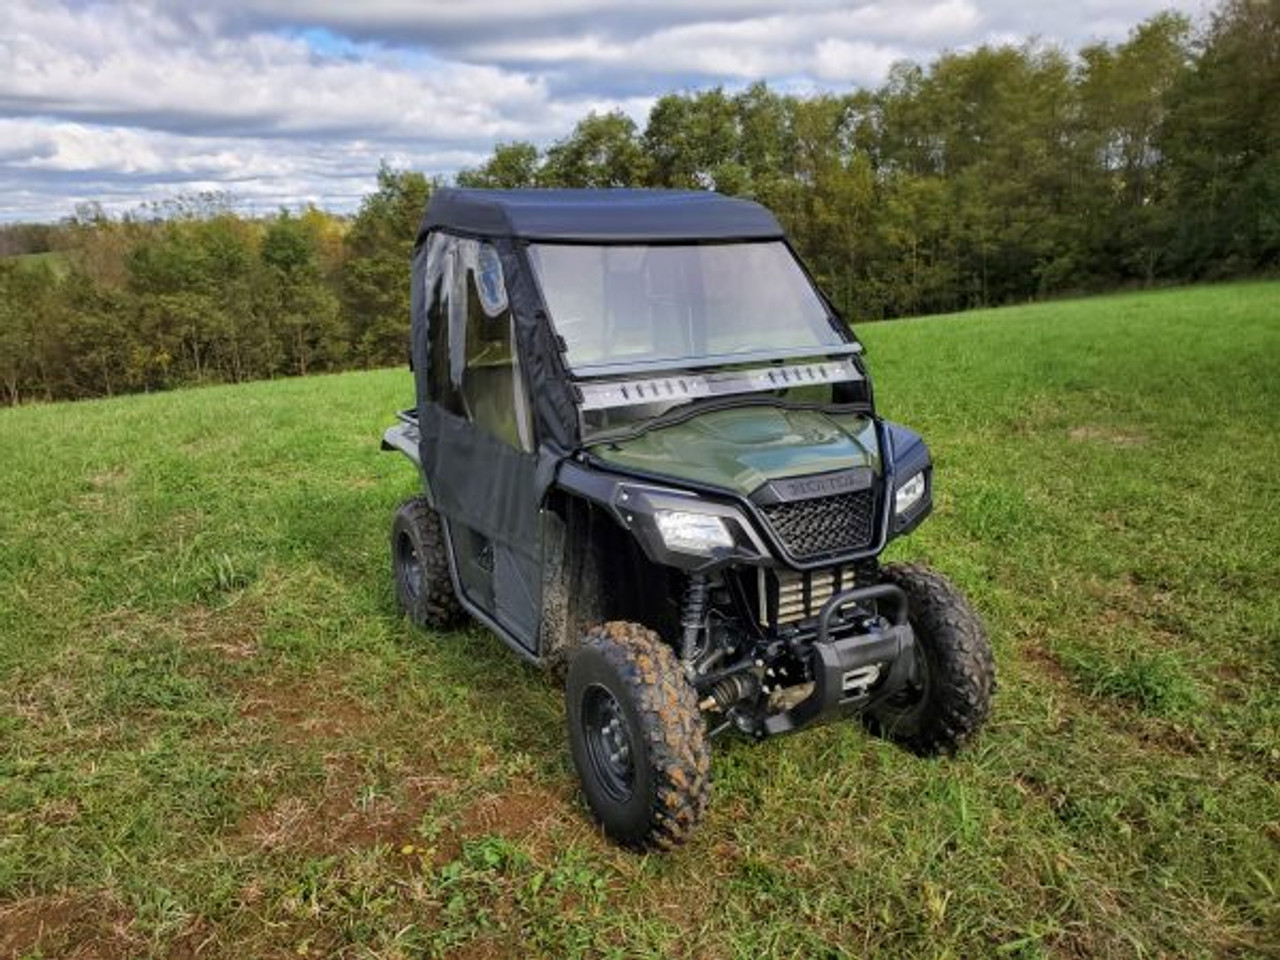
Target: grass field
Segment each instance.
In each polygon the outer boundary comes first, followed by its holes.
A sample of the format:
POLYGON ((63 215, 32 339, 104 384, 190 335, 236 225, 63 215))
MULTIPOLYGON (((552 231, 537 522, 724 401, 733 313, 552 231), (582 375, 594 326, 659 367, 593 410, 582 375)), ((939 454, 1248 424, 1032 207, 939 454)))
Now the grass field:
POLYGON ((846 723, 775 741, 716 750, 712 812, 694 843, 670 856, 640 857, 615 850, 594 831, 574 790, 559 693, 482 631, 432 637, 409 628, 394 610, 384 538, 394 505, 415 490, 409 465, 376 449, 380 431, 411 395, 407 371, 362 373, 0 412, 0 956, 700 957, 987 956, 1280 956, 1280 284, 1247 284, 1077 301, 865 327, 882 412, 922 430, 936 452, 939 510, 895 555, 926 559, 961 583, 989 623, 1001 675, 994 717, 978 745, 954 760, 920 761, 846 723))
POLYGON ((49 252, 16 255, 10 258, 0 257, 0 260, 11 259, 23 266, 33 266, 45 265, 49 267, 57 277, 61 278, 66 275, 69 269, 69 265, 66 254, 57 251, 49 252))

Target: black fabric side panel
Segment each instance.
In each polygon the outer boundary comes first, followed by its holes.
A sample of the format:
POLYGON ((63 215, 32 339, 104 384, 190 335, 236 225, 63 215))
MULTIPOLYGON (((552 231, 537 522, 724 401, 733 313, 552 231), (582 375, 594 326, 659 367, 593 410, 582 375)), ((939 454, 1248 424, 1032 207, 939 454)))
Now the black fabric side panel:
POLYGON ((420 421, 428 398, 427 382, 430 369, 428 353, 429 345, 427 279, 428 243, 422 243, 415 248, 411 266, 411 359, 415 378, 416 398, 420 421))
POLYGON ((527 383, 540 445, 551 455, 564 456, 576 446, 578 434, 577 412, 571 385, 565 372, 555 339, 545 315, 540 295, 523 255, 512 243, 504 242, 499 247, 508 296, 514 318, 523 374, 527 383))
POLYGON ((517 450, 434 404, 424 404, 421 422, 423 467, 431 485, 437 508, 452 521, 470 527, 499 544, 504 544, 535 560, 540 556, 538 457, 517 450))
POLYGON ((541 563, 500 544, 495 549, 494 590, 496 619, 519 639, 524 646, 537 653, 538 626, 540 615, 541 563))
POLYGON ((537 454, 521 452, 430 400, 429 377, 444 363, 432 363, 431 299, 442 269, 438 261, 451 239, 438 233, 429 236, 413 251, 411 299, 411 343, 419 416, 421 466, 438 508, 446 517, 527 555, 536 557, 540 548, 539 508, 562 459, 576 446, 577 416, 570 385, 562 370, 553 337, 541 311, 540 295, 520 254, 508 243, 497 243, 514 320, 521 372, 527 383, 539 440, 537 454))

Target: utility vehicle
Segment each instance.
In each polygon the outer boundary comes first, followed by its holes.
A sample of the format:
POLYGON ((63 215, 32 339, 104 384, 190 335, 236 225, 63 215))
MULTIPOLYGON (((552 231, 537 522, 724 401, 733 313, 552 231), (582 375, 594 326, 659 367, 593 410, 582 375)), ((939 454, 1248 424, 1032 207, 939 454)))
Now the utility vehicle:
POLYGON ((992 654, 981 622, 955 587, 920 565, 878 563, 886 544, 921 524, 932 508, 932 457, 918 434, 877 416, 861 344, 808 275, 773 215, 760 205, 707 192, 623 190, 439 190, 428 205, 413 254, 411 348, 417 402, 384 435, 383 448, 403 452, 419 468, 424 492, 401 505, 392 524, 391 549, 397 596, 412 622, 436 631, 479 620, 521 657, 564 679, 570 748, 587 803, 607 834, 626 846, 667 848, 685 839, 701 818, 709 798, 709 744, 723 734, 762 739, 838 718, 853 718, 923 754, 953 751, 984 723, 995 681, 992 654))

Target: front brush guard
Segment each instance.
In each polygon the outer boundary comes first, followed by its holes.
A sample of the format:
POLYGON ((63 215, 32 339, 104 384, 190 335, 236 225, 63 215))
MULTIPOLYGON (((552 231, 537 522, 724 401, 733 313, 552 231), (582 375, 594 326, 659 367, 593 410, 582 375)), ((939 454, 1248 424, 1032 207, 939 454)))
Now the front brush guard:
POLYGON ((915 668, 914 635, 907 618, 908 604, 905 593, 894 584, 879 584, 856 588, 837 593, 824 603, 819 613, 816 637, 810 645, 808 653, 814 688, 810 696, 789 710, 764 718, 764 734, 770 736, 790 732, 822 719, 832 719, 863 711, 899 691, 913 676, 915 668), (843 608, 853 604, 865 604, 871 600, 889 606, 891 625, 887 628, 835 639, 830 638, 831 622, 843 608), (846 678, 872 665, 880 667, 883 678, 871 689, 850 694, 846 689, 846 678))

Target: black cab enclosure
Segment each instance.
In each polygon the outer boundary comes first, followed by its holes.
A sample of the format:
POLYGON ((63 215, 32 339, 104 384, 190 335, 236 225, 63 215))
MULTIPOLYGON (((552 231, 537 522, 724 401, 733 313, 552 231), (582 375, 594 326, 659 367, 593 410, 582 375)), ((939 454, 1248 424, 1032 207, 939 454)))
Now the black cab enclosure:
POLYGON ((415 622, 441 629, 469 613, 525 658, 566 676, 570 739, 589 805, 612 837, 641 847, 682 840, 706 804, 708 739, 729 730, 759 738, 850 715, 926 753, 953 748, 982 723, 994 680, 986 635, 958 592, 924 568, 877 563, 888 541, 915 528, 931 511, 933 474, 929 450, 915 432, 877 417, 861 344, 810 278, 773 215, 755 202, 691 190, 436 190, 419 231, 412 261, 411 361, 417 401, 383 437, 383 447, 404 452, 419 467, 425 494, 401 507, 391 538, 398 597, 415 622), (687 750, 668 756, 665 725, 675 724, 687 750), (681 709, 646 710, 662 698, 681 709))

